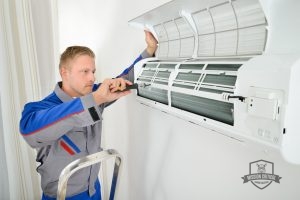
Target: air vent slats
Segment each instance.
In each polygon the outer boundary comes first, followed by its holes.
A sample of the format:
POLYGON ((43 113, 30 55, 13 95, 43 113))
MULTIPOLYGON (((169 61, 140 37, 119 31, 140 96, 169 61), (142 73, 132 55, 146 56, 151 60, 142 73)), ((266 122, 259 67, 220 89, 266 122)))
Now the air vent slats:
POLYGON ((233 109, 233 104, 231 103, 227 103, 200 97, 172 92, 171 95, 172 107, 178 108, 192 113, 207 117, 211 119, 212 119, 226 123, 226 124, 233 125, 233 117, 232 113, 233 109))
POLYGON ((234 94, 235 86, 237 79, 237 73, 242 64, 237 62, 230 63, 226 62, 215 62, 183 62, 181 63, 177 61, 167 62, 161 62, 159 61, 156 63, 145 64, 137 80, 140 85, 139 92, 139 96, 164 104, 172 108, 172 107, 192 113, 230 125, 234 124, 233 114, 234 106, 233 102, 229 102, 223 98, 223 94, 234 94), (142 84, 146 84, 144 88, 142 84))

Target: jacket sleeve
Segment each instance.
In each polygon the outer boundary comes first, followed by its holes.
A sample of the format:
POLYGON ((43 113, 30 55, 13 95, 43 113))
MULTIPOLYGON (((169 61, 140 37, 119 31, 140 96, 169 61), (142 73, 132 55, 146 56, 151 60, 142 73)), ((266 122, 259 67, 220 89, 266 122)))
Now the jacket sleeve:
POLYGON ((70 101, 57 104, 58 103, 54 104, 46 101, 34 102, 26 104, 22 113, 20 124, 20 131, 22 135, 31 147, 38 148, 50 144, 58 139, 75 127, 83 127, 94 124, 102 120, 102 116, 103 106, 97 106, 93 98, 92 94, 88 94, 79 98, 74 99, 70 101))
POLYGON ((151 57, 147 52, 148 51, 144 50, 141 55, 137 58, 136 58, 134 62, 119 75, 118 74, 117 78, 121 77, 128 80, 132 82, 134 81, 134 65, 141 60, 146 58, 151 57))

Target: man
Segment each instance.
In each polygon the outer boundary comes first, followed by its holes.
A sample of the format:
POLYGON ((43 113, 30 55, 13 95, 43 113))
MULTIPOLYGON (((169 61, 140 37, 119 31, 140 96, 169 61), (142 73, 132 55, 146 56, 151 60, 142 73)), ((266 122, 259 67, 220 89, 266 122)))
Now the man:
MULTIPOLYGON (((106 79, 99 85, 94 84, 95 78, 95 54, 87 47, 76 46, 68 47, 62 54, 60 60, 59 69, 62 81, 57 84, 53 93, 52 93, 41 101, 28 103, 25 105, 20 122, 20 132, 31 147, 35 148, 38 150, 36 161, 41 163, 37 169, 41 176, 41 186, 43 191, 43 195, 42 199, 48 200, 56 198, 57 189, 59 176, 63 168, 71 162, 81 157, 101 151, 101 142, 102 114, 105 107, 109 105, 114 101, 130 93, 130 91, 122 91, 134 80, 133 67, 135 63, 144 58, 151 56, 155 53, 157 46, 157 41, 150 32, 145 31, 145 35, 147 46, 146 50, 134 61, 134 63, 115 79, 106 79)), ((67 196, 67 200, 100 199, 101 196, 98 176, 100 165, 98 164, 83 169, 74 174, 68 181, 67 196)))

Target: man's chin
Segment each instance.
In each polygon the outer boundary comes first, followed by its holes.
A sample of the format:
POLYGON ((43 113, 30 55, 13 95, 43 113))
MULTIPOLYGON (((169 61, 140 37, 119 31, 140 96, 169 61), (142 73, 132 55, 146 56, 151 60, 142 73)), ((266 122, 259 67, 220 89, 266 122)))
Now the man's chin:
POLYGON ((84 91, 84 95, 86 95, 92 93, 92 88, 90 88, 84 91))

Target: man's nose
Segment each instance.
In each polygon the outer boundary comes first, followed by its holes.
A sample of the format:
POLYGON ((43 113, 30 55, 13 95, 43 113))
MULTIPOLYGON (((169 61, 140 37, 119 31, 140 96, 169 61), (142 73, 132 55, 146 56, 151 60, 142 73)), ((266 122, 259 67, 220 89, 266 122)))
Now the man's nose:
POLYGON ((90 73, 89 76, 89 81, 93 82, 94 84, 95 80, 95 74, 94 73, 90 73))

